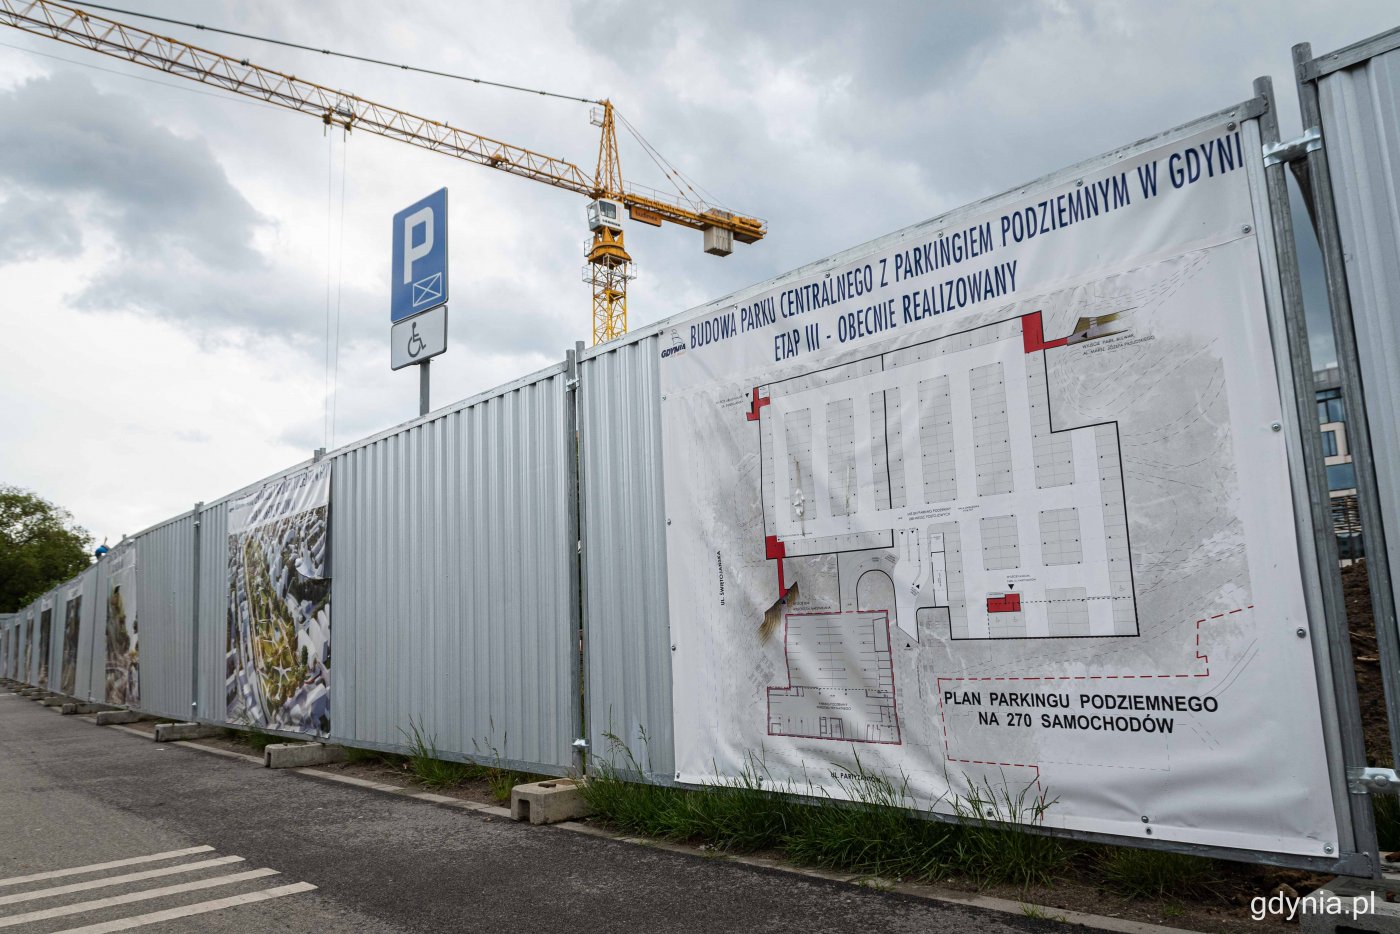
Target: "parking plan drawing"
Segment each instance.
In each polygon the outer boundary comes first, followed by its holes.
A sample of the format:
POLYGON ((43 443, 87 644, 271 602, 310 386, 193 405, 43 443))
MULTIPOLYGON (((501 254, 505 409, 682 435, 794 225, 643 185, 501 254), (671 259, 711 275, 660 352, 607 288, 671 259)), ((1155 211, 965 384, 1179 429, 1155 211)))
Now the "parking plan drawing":
POLYGON ((835 556, 840 607, 836 613, 787 613, 783 633, 789 683, 768 688, 769 734, 897 744, 900 736, 889 632, 917 641, 922 626, 937 625, 952 640, 1041 639, 1138 636, 1138 626, 1117 423, 1063 424, 1054 417, 1044 355, 1095 336, 1086 331, 1047 342, 1039 311, 756 387, 749 415, 759 426, 765 553, 781 567, 784 559, 835 556))

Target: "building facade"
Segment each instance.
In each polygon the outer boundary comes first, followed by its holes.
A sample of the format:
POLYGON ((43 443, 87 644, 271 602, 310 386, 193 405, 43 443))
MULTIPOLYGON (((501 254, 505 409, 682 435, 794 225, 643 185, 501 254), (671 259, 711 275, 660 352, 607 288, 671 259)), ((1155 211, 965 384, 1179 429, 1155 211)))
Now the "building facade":
POLYGON ((1347 418, 1338 369, 1334 366, 1315 371, 1314 378, 1319 429, 1321 434, 1334 527, 1337 537, 1340 557, 1345 561, 1353 560, 1363 555, 1354 466, 1347 433, 1347 418))

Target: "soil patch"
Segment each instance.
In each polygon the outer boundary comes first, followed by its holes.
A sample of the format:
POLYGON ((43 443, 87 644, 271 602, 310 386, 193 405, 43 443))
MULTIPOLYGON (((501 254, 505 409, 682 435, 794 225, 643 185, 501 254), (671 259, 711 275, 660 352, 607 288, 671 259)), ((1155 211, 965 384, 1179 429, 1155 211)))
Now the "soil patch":
POLYGON ((1083 872, 1056 881, 1053 885, 1024 890, 1010 885, 977 886, 970 882, 953 881, 940 884, 948 888, 1074 911, 1217 934, 1281 934, 1298 932, 1298 923, 1276 918, 1255 921, 1251 913, 1251 899, 1269 896, 1285 883, 1301 896, 1329 882, 1333 876, 1302 871, 1244 864, 1222 865, 1220 874, 1196 893, 1150 898, 1129 897, 1096 881, 1097 871, 1086 858, 1083 872))
POLYGON ((317 770, 378 782, 403 786, 415 792, 427 792, 465 801, 496 806, 508 806, 509 802, 502 803, 493 794, 488 780, 484 777, 463 779, 459 784, 443 787, 431 787, 418 780, 407 761, 398 761, 396 756, 316 766, 317 770))
POLYGON ((1358 560, 1341 572, 1345 604, 1355 665, 1359 703, 1362 719, 1368 764, 1377 767, 1390 767, 1392 763, 1383 683, 1370 594, 1366 560, 1358 560))

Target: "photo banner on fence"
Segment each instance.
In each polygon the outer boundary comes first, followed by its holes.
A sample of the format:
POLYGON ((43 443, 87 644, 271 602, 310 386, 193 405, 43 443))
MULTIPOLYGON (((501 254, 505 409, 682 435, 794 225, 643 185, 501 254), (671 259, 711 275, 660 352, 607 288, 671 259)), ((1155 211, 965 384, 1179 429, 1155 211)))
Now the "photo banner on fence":
POLYGON ((32 609, 26 616, 23 643, 23 665, 20 678, 27 683, 35 683, 30 681, 34 674, 32 666, 33 658, 33 649, 35 626, 35 617, 32 609))
POLYGON ((141 700, 138 603, 135 583, 136 567, 136 549, 134 540, 126 540, 111 549, 104 559, 108 572, 105 598, 104 623, 106 652, 105 703, 139 708, 141 700))
POLYGON ((64 589, 65 608, 64 627, 61 654, 60 681, 59 693, 73 697, 76 687, 78 643, 81 625, 82 597, 81 585, 74 584, 64 589))
POLYGON ((53 606, 54 601, 52 596, 45 596, 40 602, 40 613, 38 659, 39 670, 36 685, 46 690, 54 691, 54 686, 50 684, 50 666, 52 639, 53 606))
POLYGON ((1255 215, 1245 164, 1251 156, 1243 127, 1222 117, 1218 125, 1186 131, 905 233, 683 322, 662 335, 660 377, 677 780, 696 784, 733 778, 757 766, 770 788, 849 799, 872 772, 907 786, 911 805, 951 814, 981 798, 1063 829, 1325 858, 1334 854, 1338 828, 1324 757, 1323 722, 1304 599, 1279 388, 1268 328, 1255 215))
POLYGON ((268 483, 230 502, 228 512, 227 714, 230 721, 265 728, 324 735, 330 732, 331 581, 328 575, 330 466, 329 460, 268 483))

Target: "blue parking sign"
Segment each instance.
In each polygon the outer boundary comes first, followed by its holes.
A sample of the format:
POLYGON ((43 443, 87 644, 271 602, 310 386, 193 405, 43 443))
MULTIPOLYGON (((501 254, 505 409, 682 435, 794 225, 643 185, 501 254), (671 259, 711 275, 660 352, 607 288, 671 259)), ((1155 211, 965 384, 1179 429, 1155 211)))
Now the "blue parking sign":
POLYGON ((394 215, 391 288, 391 322, 396 322, 448 302, 447 188, 442 188, 394 215))

